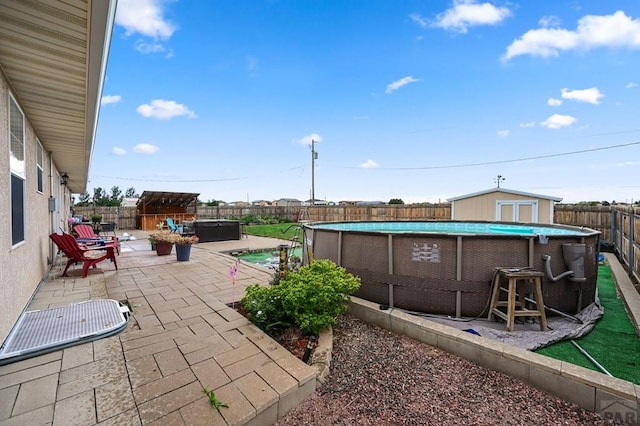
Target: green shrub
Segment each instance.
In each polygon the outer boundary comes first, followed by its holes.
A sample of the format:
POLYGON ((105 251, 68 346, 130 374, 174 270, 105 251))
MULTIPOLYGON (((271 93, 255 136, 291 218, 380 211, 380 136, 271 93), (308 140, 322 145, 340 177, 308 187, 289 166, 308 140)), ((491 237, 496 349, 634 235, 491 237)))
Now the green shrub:
POLYGON ((256 284, 246 288, 244 297, 240 300, 247 313, 247 318, 261 329, 267 332, 274 328, 285 328, 291 326, 292 322, 288 319, 286 314, 282 308, 282 300, 274 289, 278 289, 280 287, 267 287, 256 284))
POLYGON ((249 214, 244 216, 239 220, 243 223, 246 224, 259 223, 259 219, 254 215, 253 214, 249 214))
POLYGON ((242 302, 250 320, 263 330, 268 331, 274 328, 286 327, 294 324, 306 334, 312 334, 316 335, 323 329, 333 324, 338 315, 346 311, 346 302, 351 294, 360 287, 360 279, 350 274, 343 268, 338 266, 330 260, 316 260, 309 265, 301 268, 296 272, 291 272, 279 280, 279 285, 267 287, 256 285, 248 287, 242 302))

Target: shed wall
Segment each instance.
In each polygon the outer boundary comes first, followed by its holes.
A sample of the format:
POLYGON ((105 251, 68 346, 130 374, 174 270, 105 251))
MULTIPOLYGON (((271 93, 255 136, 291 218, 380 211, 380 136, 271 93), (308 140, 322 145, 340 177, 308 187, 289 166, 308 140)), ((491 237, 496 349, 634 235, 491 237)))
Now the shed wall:
MULTIPOLYGON (((538 205, 537 217, 538 217, 537 223, 546 224, 554 223, 551 208, 552 200, 539 198, 534 198, 521 195, 504 192, 494 192, 480 195, 454 201, 452 212, 452 220, 474 220, 493 221, 497 220, 497 201, 537 201, 538 205)), ((533 212, 524 214, 531 210, 525 208, 521 213, 526 215, 520 218, 519 222, 530 222, 532 219, 533 212)), ((502 209, 502 214, 510 212, 509 208, 502 209)), ((512 222, 511 217, 502 219, 502 221, 512 222)))

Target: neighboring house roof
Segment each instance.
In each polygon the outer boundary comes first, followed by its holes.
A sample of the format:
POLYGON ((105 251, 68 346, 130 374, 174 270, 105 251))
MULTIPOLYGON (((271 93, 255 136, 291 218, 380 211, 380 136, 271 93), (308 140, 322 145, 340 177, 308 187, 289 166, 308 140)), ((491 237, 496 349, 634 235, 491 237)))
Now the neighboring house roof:
POLYGON ((281 198, 277 201, 294 202, 301 202, 300 200, 293 198, 281 198))
POLYGON ((68 189, 74 193, 83 193, 86 188, 93 148, 105 71, 116 8, 116 0, 91 1, 87 0, 74 1, 72 6, 67 2, 55 0, 24 1, 20 0, 2 0, 2 24, 0 28, 0 66, 11 84, 12 92, 38 134, 39 139, 45 149, 54 153, 53 157, 58 170, 69 175, 68 189))
POLYGON ((497 192, 501 192, 533 198, 546 199, 558 202, 562 201, 562 198, 553 196, 537 194, 503 188, 491 188, 486 190, 468 194, 455 197, 447 199, 447 201, 451 202, 474 197, 497 192))
POLYGON ((138 201, 138 198, 134 198, 124 197, 121 203, 121 207, 135 207, 138 201))

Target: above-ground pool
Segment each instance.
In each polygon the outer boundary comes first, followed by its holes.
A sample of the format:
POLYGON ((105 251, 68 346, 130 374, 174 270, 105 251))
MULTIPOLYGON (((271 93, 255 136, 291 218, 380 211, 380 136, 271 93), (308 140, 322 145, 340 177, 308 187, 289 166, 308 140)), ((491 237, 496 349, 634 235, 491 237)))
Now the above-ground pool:
POLYGON ((397 221, 393 222, 345 222, 305 224, 305 247, 315 259, 329 259, 361 278, 362 285, 354 295, 377 303, 420 312, 461 316, 476 316, 482 314, 488 304, 491 284, 496 267, 523 268, 545 271, 544 255, 550 255, 550 270, 556 277, 567 270, 562 251, 562 244, 584 244, 584 280, 576 280, 569 276, 553 282, 546 272, 543 281, 543 298, 546 306, 568 313, 575 313, 595 300, 599 241, 600 233, 591 229, 568 226, 495 222, 431 221, 412 222, 397 221))

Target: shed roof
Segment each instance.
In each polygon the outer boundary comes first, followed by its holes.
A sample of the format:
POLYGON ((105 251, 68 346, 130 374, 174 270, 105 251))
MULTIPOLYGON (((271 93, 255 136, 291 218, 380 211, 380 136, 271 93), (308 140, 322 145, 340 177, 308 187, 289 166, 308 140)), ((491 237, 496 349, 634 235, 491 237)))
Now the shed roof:
POLYGON ((447 199, 447 201, 451 202, 474 197, 497 192, 502 192, 517 195, 529 197, 533 198, 546 199, 553 201, 558 202, 562 201, 562 198, 553 196, 531 193, 498 187, 497 187, 477 192, 459 196, 447 199))
POLYGON ((148 191, 144 191, 137 202, 138 209, 141 209, 144 204, 145 207, 154 206, 178 206, 184 208, 196 203, 199 193, 188 193, 168 192, 148 191))

